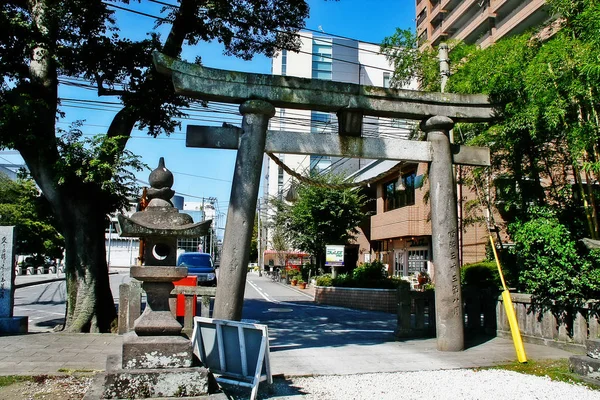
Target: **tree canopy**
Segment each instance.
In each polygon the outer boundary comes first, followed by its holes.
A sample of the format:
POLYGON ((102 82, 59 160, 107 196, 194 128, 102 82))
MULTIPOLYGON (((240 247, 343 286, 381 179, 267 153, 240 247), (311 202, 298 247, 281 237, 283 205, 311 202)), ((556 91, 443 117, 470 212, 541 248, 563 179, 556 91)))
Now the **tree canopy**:
POLYGON ((280 48, 296 49, 300 42, 296 32, 304 26, 304 20, 308 15, 308 4, 299 0, 261 0, 249 2, 244 0, 181 0, 172 6, 165 5, 156 24, 171 26, 164 38, 154 32, 141 40, 132 40, 121 35, 114 11, 115 7, 126 8, 130 0, 7 0, 0 4, 0 70, 3 78, 0 82, 0 147, 18 150, 54 212, 66 245, 67 307, 66 329, 74 332, 109 331, 116 314, 108 279, 104 242, 105 216, 123 204, 123 198, 114 191, 127 185, 124 169, 141 167, 124 149, 134 127, 144 130, 151 136, 173 133, 179 123, 177 118, 185 116, 180 108, 189 105, 189 100, 174 93, 169 79, 155 72, 152 62, 152 52, 158 50, 171 57, 180 58, 185 45, 193 46, 200 41, 216 40, 223 44, 225 54, 250 59, 256 53, 271 55, 280 48), (111 96, 122 104, 103 136, 93 141, 84 142, 76 132, 60 133, 56 126, 63 115, 58 87, 65 77, 75 79, 96 90, 98 96, 111 96))
POLYGON ((357 228, 365 216, 363 209, 366 199, 360 192, 354 189, 332 189, 326 185, 341 182, 341 177, 332 175, 319 175, 314 177, 316 184, 300 184, 297 189, 297 200, 288 206, 286 214, 286 235, 293 246, 314 256, 319 267, 323 266, 326 244, 348 244, 350 240, 355 238, 358 233, 357 228))
POLYGON ((46 200, 40 193, 31 179, 22 179, 12 180, 6 175, 0 172, 0 225, 7 226, 15 226, 16 241, 15 246, 15 254, 27 254, 37 256, 48 256, 52 258, 61 258, 64 245, 64 240, 55 227, 56 222, 52 215, 46 200))

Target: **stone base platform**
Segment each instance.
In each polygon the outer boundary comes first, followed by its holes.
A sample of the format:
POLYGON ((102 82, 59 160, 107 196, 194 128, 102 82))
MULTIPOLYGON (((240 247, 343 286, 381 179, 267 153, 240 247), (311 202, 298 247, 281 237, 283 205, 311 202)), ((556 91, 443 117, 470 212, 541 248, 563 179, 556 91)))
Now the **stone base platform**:
POLYGON ((219 393, 219 387, 213 375, 204 367, 181 368, 131 369, 121 369, 121 355, 110 355, 107 361, 107 371, 97 375, 83 399, 88 400, 115 399, 144 399, 148 398, 157 399, 182 398, 193 399, 227 400, 227 396, 223 393, 219 393))
POLYGON ((585 378, 585 380, 600 386, 600 339, 588 339, 585 344, 587 355, 583 355, 571 356, 569 359, 570 370, 585 378))
POLYGON ((122 368, 127 369, 179 368, 188 368, 193 366, 193 362, 194 356, 191 341, 179 336, 138 336, 135 332, 131 332, 123 336, 123 353, 122 357, 123 363, 122 368))
POLYGON ((16 334, 21 333, 28 333, 28 316, 17 316, 15 317, 4 317, 0 318, 0 333, 4 334, 8 334, 12 333, 16 334))

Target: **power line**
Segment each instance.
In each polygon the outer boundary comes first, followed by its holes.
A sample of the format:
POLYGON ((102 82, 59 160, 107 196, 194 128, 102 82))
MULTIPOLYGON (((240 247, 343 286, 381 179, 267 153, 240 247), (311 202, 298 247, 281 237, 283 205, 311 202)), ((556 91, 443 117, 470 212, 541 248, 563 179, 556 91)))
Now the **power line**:
POLYGON ((150 2, 166 6, 168 7, 179 8, 177 5, 164 2, 156 0, 147 0, 150 2))
POLYGON ((105 5, 114 8, 129 12, 143 16, 152 18, 163 21, 164 22, 173 22, 165 18, 146 13, 135 10, 120 6, 111 3, 101 2, 105 5))
MULTIPOLYGON (((352 61, 335 58, 327 55, 323 55, 315 53, 311 53, 306 51, 286 49, 287 50, 310 55, 318 55, 321 57, 337 61, 359 66, 366 67, 383 71, 388 72, 394 72, 394 70, 386 68, 359 63, 352 61)), ((157 16, 145 13, 139 12, 135 10, 107 3, 103 3, 109 6, 144 16, 168 22, 173 22, 169 20, 162 17, 157 16)), ((241 38, 234 35, 233 38, 239 39, 250 40, 256 43, 263 44, 266 43, 255 39, 241 38)), ((287 33, 290 34, 301 36, 297 33, 287 33)), ((364 42, 365 43, 373 44, 374 43, 364 42)), ((349 40, 355 40, 354 38, 349 40)))

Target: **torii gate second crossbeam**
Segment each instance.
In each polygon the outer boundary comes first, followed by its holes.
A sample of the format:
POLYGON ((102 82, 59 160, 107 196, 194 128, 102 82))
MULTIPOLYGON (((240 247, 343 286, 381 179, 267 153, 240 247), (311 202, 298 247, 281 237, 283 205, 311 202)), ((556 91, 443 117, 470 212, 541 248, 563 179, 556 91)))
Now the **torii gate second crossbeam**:
POLYGON ((243 118, 241 130, 229 128, 188 127, 187 146, 238 149, 221 258, 220 277, 214 308, 215 318, 239 320, 241 315, 250 244, 260 181, 262 159, 265 151, 302 154, 323 154, 429 162, 430 196, 433 262, 436 270, 436 291, 435 295, 437 348, 442 351, 460 351, 464 349, 464 323, 458 261, 458 240, 457 203, 452 164, 489 165, 489 149, 450 145, 449 132, 458 121, 482 122, 494 119, 494 109, 484 95, 458 95, 378 88, 338 82, 237 72, 212 69, 180 61, 155 53, 155 64, 159 72, 170 75, 177 93, 204 100, 237 103, 243 118), (275 107, 336 112, 339 120, 339 136, 317 135, 310 137, 295 133, 267 132, 268 120, 275 115, 275 107), (420 120, 428 142, 360 138, 363 115, 420 120))

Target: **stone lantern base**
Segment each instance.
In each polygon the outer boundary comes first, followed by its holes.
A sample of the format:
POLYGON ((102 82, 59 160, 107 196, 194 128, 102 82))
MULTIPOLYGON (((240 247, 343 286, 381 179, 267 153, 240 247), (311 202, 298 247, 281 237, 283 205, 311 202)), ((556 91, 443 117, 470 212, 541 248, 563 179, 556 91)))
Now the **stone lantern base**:
POLYGON ((85 395, 84 400, 115 399, 176 398, 226 400, 227 396, 223 393, 214 393, 219 390, 218 385, 210 372, 205 367, 199 367, 168 369, 163 368, 143 369, 120 369, 122 362, 120 355, 110 355, 107 361, 107 371, 96 376, 92 385, 85 395))

